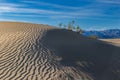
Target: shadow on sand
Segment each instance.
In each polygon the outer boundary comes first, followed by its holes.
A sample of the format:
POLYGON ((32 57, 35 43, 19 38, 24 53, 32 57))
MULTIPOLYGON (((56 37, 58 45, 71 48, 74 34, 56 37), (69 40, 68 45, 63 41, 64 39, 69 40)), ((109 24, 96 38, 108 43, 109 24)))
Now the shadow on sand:
POLYGON ((53 29, 54 30, 49 30, 43 38, 44 43, 50 48, 55 50, 55 54, 61 57, 62 57, 61 64, 67 66, 77 67, 81 69, 85 72, 89 73, 93 76, 95 80, 120 80, 120 47, 117 47, 104 42, 99 40, 92 39, 82 36, 79 34, 75 32, 67 30, 53 29), (82 64, 83 65, 77 64, 77 63, 77 62, 82 64))

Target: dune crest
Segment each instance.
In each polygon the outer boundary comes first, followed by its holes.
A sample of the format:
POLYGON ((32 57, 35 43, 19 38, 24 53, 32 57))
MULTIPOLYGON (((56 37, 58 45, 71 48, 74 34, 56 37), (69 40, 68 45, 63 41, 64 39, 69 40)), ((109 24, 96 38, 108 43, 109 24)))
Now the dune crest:
POLYGON ((120 48, 106 43, 98 40, 93 40, 82 36, 74 32, 66 30, 59 29, 45 25, 39 24, 22 23, 18 22, 0 22, 0 80, 119 80, 120 78, 120 48))

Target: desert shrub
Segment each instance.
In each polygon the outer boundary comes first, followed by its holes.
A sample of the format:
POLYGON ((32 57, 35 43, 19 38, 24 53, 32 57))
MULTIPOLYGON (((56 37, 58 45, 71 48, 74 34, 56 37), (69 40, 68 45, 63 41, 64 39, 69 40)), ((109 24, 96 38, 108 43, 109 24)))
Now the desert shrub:
POLYGON ((61 28, 63 25, 62 23, 59 23, 58 26, 59 27, 61 28))
POLYGON ((76 27, 76 30, 75 31, 80 34, 84 33, 83 32, 83 31, 79 26, 78 24, 76 27))
POLYGON ((83 32, 83 31, 80 27, 79 25, 75 26, 75 21, 73 19, 72 21, 67 24, 68 25, 64 24, 64 25, 61 23, 58 24, 59 27, 62 28, 74 31, 78 33, 78 34, 82 34, 83 32))
POLYGON ((72 26, 71 23, 68 23, 68 27, 67 28, 68 30, 72 30, 72 26))
POLYGON ((94 39, 98 39, 98 36, 96 35, 92 35, 90 36, 89 37, 89 38, 94 39))

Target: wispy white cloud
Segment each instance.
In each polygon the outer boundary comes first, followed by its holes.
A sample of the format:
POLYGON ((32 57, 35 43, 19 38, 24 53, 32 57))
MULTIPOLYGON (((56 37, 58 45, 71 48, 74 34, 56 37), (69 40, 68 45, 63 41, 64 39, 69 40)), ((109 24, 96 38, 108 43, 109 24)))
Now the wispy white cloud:
MULTIPOLYGON (((61 9, 65 10, 63 11, 65 12, 61 11, 55 11, 58 12, 58 13, 63 15, 66 16, 70 15, 71 17, 71 15, 76 16, 78 17, 79 15, 79 17, 84 16, 88 17, 89 16, 99 16, 97 17, 102 16, 104 17, 105 16, 111 16, 106 14, 105 13, 106 8, 110 6, 111 5, 101 4, 107 2, 108 0, 91 0, 93 1, 89 0, 85 0, 88 2, 92 2, 94 3, 84 6, 80 6, 74 7, 76 6, 72 7, 74 6, 68 6, 57 4, 43 2, 39 1, 40 2, 35 1, 27 0, 22 1, 25 3, 30 3, 36 5, 43 5, 44 6, 58 8, 58 10, 61 9)), ((113 2, 113 0, 109 0, 111 1, 113 2)))
MULTIPOLYGON (((120 4, 120 1, 118 0, 85 0, 86 3, 86 1, 88 2, 87 5, 74 5, 72 6, 57 4, 46 2, 27 0, 18 0, 18 2, 12 2, 10 3, 6 0, 5 2, 0 0, 0 21, 14 21, 31 22, 35 22, 51 24, 56 24, 61 20, 66 21, 71 19, 82 20, 84 20, 77 24, 82 24, 82 23, 83 21, 83 27, 84 26, 90 26, 86 28, 89 30, 96 29, 108 29, 106 28, 110 26, 104 25, 102 24, 104 23, 109 24, 120 25, 119 22, 120 22, 119 15, 119 11, 120 9, 118 4, 120 4), (101 28, 100 23, 102 26, 106 26, 101 28), (112 10, 115 9, 117 10, 112 10), (97 24, 98 22, 99 24, 97 24), (110 21, 112 22, 109 22, 110 21)), ((81 3, 81 0, 74 0, 76 1, 80 1, 81 3)))
POLYGON ((82 9, 78 11, 79 10, 71 11, 60 11, 48 10, 42 9, 30 8, 24 7, 23 9, 23 6, 19 6, 15 4, 9 4, 11 3, 7 4, 9 3, 5 3, 1 5, 0 6, 0 11, 1 15, 3 12, 3 14, 8 13, 15 13, 19 14, 24 13, 28 15, 30 14, 37 15, 44 14, 45 16, 45 14, 49 16, 50 17, 54 15, 57 16, 58 16, 62 17, 60 16, 64 17, 62 16, 66 17, 70 16, 68 17, 73 17, 88 16, 98 16, 102 14, 98 13, 100 11, 96 9, 97 10, 93 9, 82 9))
MULTIPOLYGON (((19 16, 23 15, 25 17, 31 17, 36 16, 40 17, 44 16, 42 17, 58 18, 73 18, 88 17, 92 17, 96 16, 99 17, 104 16, 102 17, 106 16, 110 16, 105 14, 104 15, 103 9, 99 9, 99 6, 93 7, 95 6, 94 4, 85 6, 82 6, 74 7, 61 5, 50 3, 41 2, 31 1, 30 1, 25 0, 21 2, 25 2, 21 4, 5 3, 0 3, 0 14, 3 15, 1 14, 5 15, 7 13, 14 13, 13 15, 11 14, 12 15, 8 14, 11 16, 15 16, 15 15, 19 16), (60 9, 56 10, 41 9, 39 8, 29 8, 30 5, 27 5, 27 3, 31 3, 35 5, 36 5, 40 6, 38 5, 52 6, 52 7, 64 9, 63 11, 58 10, 60 9)), ((100 3, 100 0, 96 0, 99 1, 100 3)), ((104 0, 106 1, 108 0, 104 0)))
POLYGON ((62 16, 63 17, 83 17, 96 16, 103 16, 103 14, 99 13, 99 10, 97 13, 97 9, 95 13, 93 10, 85 10, 72 12, 68 11, 70 12, 66 12, 54 11, 50 10, 36 9, 32 9, 28 8, 30 9, 26 8, 8 8, 7 10, 7 8, 3 10, 4 13, 7 12, 21 14, 21 12, 24 17, 24 14, 28 14, 25 16, 29 16, 30 18, 31 14, 35 16, 36 14, 38 17, 42 15, 47 15, 49 17, 53 17, 58 16, 58 18, 62 16))
POLYGON ((34 4, 38 5, 47 6, 54 7, 54 8, 67 9, 76 9, 74 10, 79 9, 83 8, 82 7, 78 7, 68 6, 56 4, 44 2, 40 2, 39 0, 39 2, 35 1, 29 1, 31 0, 27 1, 29 0, 23 0, 25 1, 21 1, 21 2, 34 4))
POLYGON ((5 6, 14 7, 18 7, 23 5, 21 5, 10 3, 2 3, 1 1, 0 6, 5 6))
POLYGON ((11 12, 12 12, 17 10, 13 7, 8 6, 10 7, 7 6, 0 6, 0 13, 11 12))
POLYGON ((19 9, 18 8, 25 6, 26 5, 21 4, 17 4, 9 3, 2 3, 1 1, 0 6, 0 13, 11 12, 15 12, 19 9))
POLYGON ((113 4, 120 4, 120 0, 95 0, 102 3, 113 4))

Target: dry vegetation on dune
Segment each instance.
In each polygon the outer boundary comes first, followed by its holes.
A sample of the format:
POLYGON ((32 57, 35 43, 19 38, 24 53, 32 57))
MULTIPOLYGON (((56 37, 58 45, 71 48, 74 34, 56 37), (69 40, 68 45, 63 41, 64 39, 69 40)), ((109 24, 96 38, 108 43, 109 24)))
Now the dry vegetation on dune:
POLYGON ((101 41, 88 38, 85 37, 72 31, 63 29, 59 29, 52 27, 44 25, 36 24, 25 23, 11 22, 0 22, 0 80, 120 80, 120 51, 120 47, 114 46, 107 43, 101 41))

